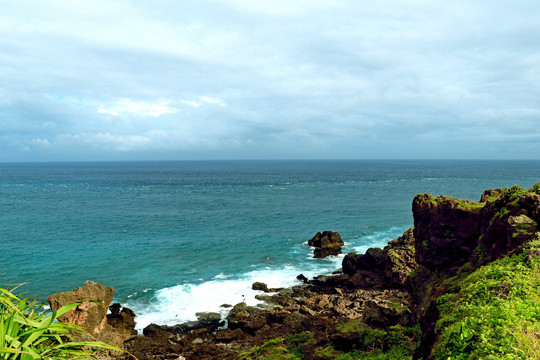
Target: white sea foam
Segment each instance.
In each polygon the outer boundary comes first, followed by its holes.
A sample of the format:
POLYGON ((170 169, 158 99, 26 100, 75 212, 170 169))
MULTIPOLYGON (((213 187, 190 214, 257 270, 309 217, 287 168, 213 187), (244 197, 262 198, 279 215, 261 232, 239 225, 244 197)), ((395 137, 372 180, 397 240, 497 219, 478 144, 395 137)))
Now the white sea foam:
POLYGON ((342 258, 337 257, 331 261, 327 261, 323 268, 318 264, 307 265, 302 269, 292 265, 278 269, 267 268, 260 270, 255 270, 233 279, 222 275, 215 276, 213 280, 197 284, 185 284, 158 290, 155 294, 150 304, 145 304, 129 301, 124 305, 134 310, 137 315, 137 329, 141 330, 151 323, 163 325, 172 325, 196 319, 196 312, 220 312, 224 318, 229 310, 221 306, 226 304, 233 305, 243 301, 252 306, 262 303, 254 297, 262 291, 251 290, 252 284, 257 281, 266 283, 269 288, 281 288, 301 284, 295 277, 302 272, 306 277, 311 278, 322 273, 328 273, 338 268, 342 258))
MULTIPOLYGON (((261 269, 253 270, 237 276, 218 274, 212 280, 196 284, 184 284, 162 289, 155 292, 150 304, 130 300, 124 305, 134 310, 137 315, 137 327, 139 331, 151 323, 163 325, 172 325, 188 321, 196 320, 196 312, 219 312, 224 318, 229 310, 223 307, 224 304, 233 305, 243 301, 250 305, 254 306, 262 303, 254 297, 262 292, 252 290, 252 284, 257 281, 266 283, 269 288, 281 288, 301 284, 295 277, 301 273, 308 278, 323 274, 328 274, 340 267, 344 254, 323 259, 313 259, 311 249, 306 247, 302 252, 306 251, 306 257, 309 261, 293 266, 276 267, 268 266, 261 269)), ((354 251, 358 253, 363 253, 370 247, 383 246, 390 240, 401 234, 403 229, 394 227, 387 230, 351 240, 345 251, 354 251)), ((292 252, 297 253, 298 249, 293 247, 292 252)))

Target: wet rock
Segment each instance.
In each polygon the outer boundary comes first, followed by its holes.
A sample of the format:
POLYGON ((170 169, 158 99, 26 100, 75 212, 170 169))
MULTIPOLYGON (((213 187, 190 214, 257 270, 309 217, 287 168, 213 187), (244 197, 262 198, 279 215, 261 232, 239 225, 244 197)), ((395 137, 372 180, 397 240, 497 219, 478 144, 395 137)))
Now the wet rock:
POLYGON ((204 328, 210 331, 213 331, 224 324, 219 313, 211 312, 202 312, 200 313, 196 313, 197 318, 197 322, 191 328, 191 330, 204 328))
POLYGON ((313 238, 308 241, 308 246, 313 246, 317 249, 314 249, 314 258, 322 258, 331 255, 337 255, 341 253, 341 248, 344 244, 339 233, 330 231, 325 231, 322 233, 318 232, 313 238))
POLYGON ((268 285, 262 282, 254 282, 252 285, 252 289, 255 290, 266 292, 269 292, 268 285))

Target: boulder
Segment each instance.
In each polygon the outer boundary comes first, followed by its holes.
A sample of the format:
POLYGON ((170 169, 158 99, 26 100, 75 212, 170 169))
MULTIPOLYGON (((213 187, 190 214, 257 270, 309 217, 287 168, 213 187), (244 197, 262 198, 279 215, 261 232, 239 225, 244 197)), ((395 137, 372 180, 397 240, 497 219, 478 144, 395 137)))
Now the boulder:
POLYGON ((341 252, 341 247, 334 247, 330 248, 315 248, 314 251, 314 258, 324 258, 331 255, 335 256, 340 254, 341 252))
POLYGON ((314 258, 322 258, 331 255, 337 255, 341 253, 341 248, 344 244, 339 233, 330 231, 324 231, 323 233, 319 232, 311 239, 308 241, 308 245, 315 247, 314 252, 314 258))
POLYGON ((228 327, 232 330, 239 329, 252 335, 258 330, 264 327, 267 323, 266 316, 266 312, 263 310, 255 307, 249 306, 243 302, 234 306, 230 311, 227 317, 228 323, 228 327))
POLYGON ((197 320, 197 324, 195 328, 205 328, 211 331, 215 330, 219 327, 223 325, 223 321, 220 314, 215 312, 202 312, 200 313, 196 313, 197 320))
POLYGON ((269 292, 268 285, 262 282, 254 282, 252 285, 252 289, 254 290, 266 292, 269 292))
POLYGON ((50 296, 47 300, 52 310, 56 310, 65 305, 80 301, 84 301, 74 309, 58 318, 59 321, 78 325, 91 334, 99 334, 107 330, 107 310, 113 298, 114 288, 108 287, 92 281, 87 281, 84 285, 69 292, 57 293, 50 296))
POLYGON ((135 329, 136 322, 135 321, 135 314, 131 309, 124 307, 123 309, 119 303, 113 303, 109 308, 110 312, 107 316, 107 321, 109 325, 116 329, 126 330, 127 331, 136 336, 137 332, 135 329))

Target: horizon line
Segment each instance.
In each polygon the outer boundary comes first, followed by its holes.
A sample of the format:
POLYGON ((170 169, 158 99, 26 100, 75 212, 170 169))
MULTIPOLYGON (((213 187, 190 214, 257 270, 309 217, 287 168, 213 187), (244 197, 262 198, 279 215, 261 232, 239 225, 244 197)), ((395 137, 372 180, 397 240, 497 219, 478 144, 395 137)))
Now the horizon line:
POLYGON ((300 161, 311 162, 333 161, 337 162, 354 161, 472 161, 505 161, 509 162, 522 161, 540 161, 540 159, 506 159, 478 158, 474 159, 454 158, 364 158, 350 159, 346 158, 320 159, 304 159, 300 158, 292 159, 274 158, 276 159, 133 159, 111 160, 36 160, 0 161, 0 164, 32 164, 55 163, 113 163, 158 162, 274 162, 278 161, 283 162, 296 162, 300 161))

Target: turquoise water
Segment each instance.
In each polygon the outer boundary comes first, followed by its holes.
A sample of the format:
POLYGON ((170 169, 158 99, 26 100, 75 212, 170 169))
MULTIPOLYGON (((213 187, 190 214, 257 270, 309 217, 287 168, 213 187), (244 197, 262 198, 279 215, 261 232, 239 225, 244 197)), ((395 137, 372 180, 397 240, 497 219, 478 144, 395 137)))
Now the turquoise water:
POLYGON ((246 298, 248 303, 257 303, 250 286, 253 281, 266 281, 270 287, 293 285, 299 272, 309 276, 330 272, 340 267, 342 257, 311 259, 312 250, 305 244, 316 232, 326 230, 339 231, 346 244, 343 252, 362 252, 372 246, 383 246, 412 225, 411 204, 414 194, 427 192, 477 200, 484 189, 518 185, 529 188, 540 180, 540 161, 231 161, 221 162, 204 161, 200 162, 135 162, 0 164, 0 267, 5 266, 2 282, 27 282, 24 288, 28 292, 45 296, 54 292, 70 290, 91 279, 116 288, 115 299, 135 310, 140 328, 151 322, 169 324, 194 318, 196 311, 219 310, 222 303, 234 304, 246 298))

